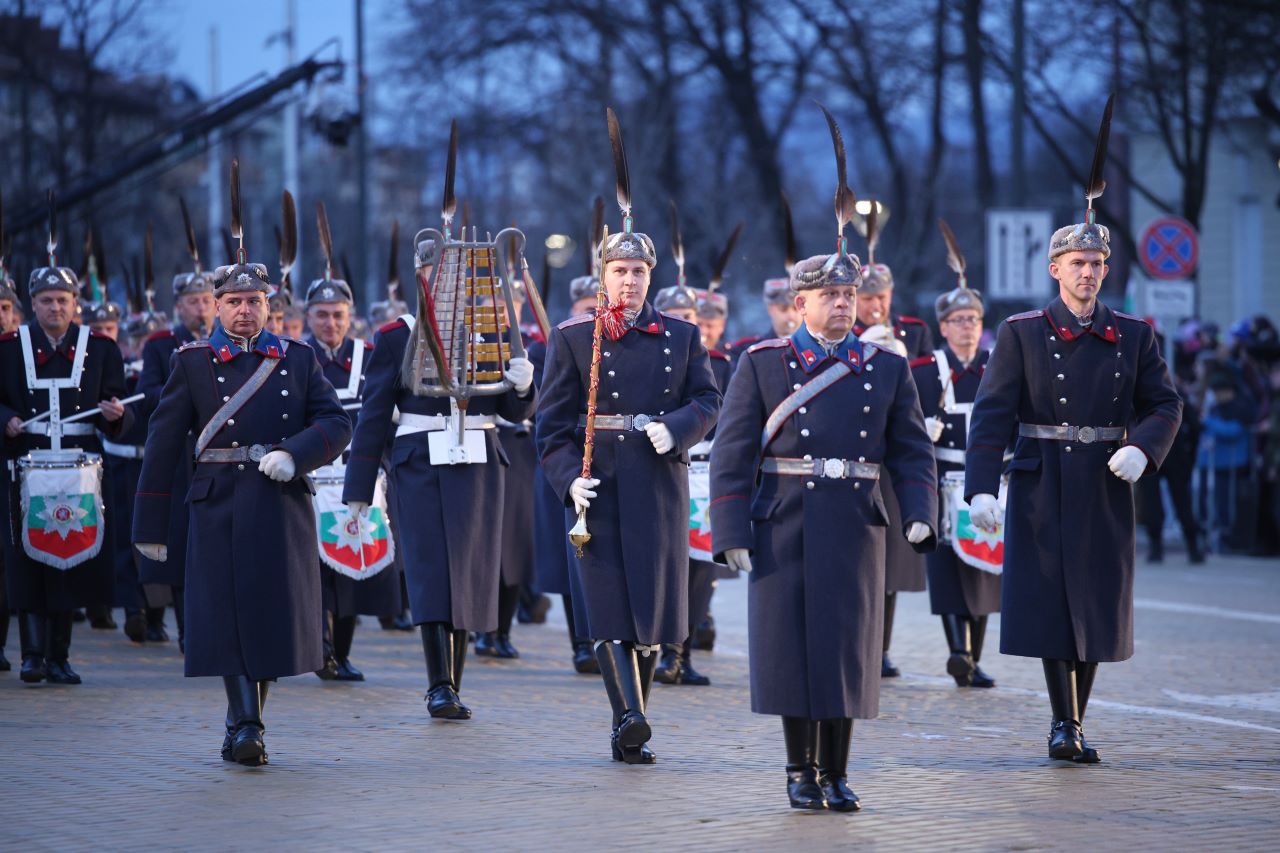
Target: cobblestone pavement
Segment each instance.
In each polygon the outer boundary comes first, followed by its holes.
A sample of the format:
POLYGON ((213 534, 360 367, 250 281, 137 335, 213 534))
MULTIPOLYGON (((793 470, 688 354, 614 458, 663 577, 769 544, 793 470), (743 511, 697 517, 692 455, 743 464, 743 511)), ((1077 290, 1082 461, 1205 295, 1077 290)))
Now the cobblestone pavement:
MULTIPOLYGON (((82 687, 22 686, 13 671, 0 677, 0 844, 6 849, 427 849, 734 849, 1046 849, 1273 850, 1280 846, 1280 561, 1217 558, 1205 568, 1178 562, 1141 567, 1137 588, 1137 655, 1128 663, 1101 666, 1086 726, 1105 763, 1089 767, 1050 762, 1044 754, 1049 712, 1038 661, 997 655, 996 619, 983 667, 1000 681, 994 691, 960 690, 945 676, 943 633, 923 594, 901 596, 893 655, 905 676, 885 685, 880 719, 855 724, 850 781, 865 803, 860 814, 798 813, 786 807, 780 723, 748 713, 744 581, 722 582, 715 603, 721 633, 717 650, 697 660, 715 683, 709 688, 655 686, 651 707, 659 764, 628 768, 609 761, 607 701, 598 679, 572 674, 558 612, 547 625, 518 627, 519 662, 468 662, 463 694, 477 715, 471 723, 432 723, 422 701, 424 674, 417 636, 380 630, 371 618, 358 630, 353 658, 370 679, 361 685, 337 685, 306 676, 287 680, 273 689, 266 715, 271 766, 249 770, 218 759, 224 699, 218 680, 182 678, 177 646, 133 646, 121 634, 76 627, 72 661, 86 680, 82 687)), ((17 658, 16 625, 10 628, 9 657, 17 658)))

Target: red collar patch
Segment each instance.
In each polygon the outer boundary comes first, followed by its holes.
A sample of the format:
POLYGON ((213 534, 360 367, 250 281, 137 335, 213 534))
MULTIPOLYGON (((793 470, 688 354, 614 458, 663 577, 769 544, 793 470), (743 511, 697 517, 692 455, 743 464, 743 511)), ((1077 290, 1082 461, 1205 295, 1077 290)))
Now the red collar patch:
POLYGON ((816 358, 815 354, 810 350, 805 349, 801 354, 806 363, 807 364, 811 365, 815 362, 816 358))

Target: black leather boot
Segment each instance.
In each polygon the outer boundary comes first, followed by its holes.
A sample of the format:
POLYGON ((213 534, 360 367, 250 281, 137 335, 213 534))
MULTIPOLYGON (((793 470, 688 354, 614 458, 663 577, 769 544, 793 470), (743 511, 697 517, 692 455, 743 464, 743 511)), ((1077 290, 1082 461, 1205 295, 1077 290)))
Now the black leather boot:
POLYGON ((342 681, 364 681, 364 675, 350 663, 349 658, 356 626, 357 618, 354 614, 335 619, 333 626, 333 646, 337 669, 336 679, 342 681))
POLYGON ((819 722, 818 744, 819 770, 818 780, 829 809, 837 811, 855 811, 860 809, 859 797, 849 788, 847 781, 847 767, 853 720, 847 717, 819 722))
POLYGON ((468 649, 468 631, 456 628, 453 632, 452 682, 455 691, 460 693, 462 677, 466 661, 468 649))
POLYGON ((1087 662, 1076 662, 1076 682, 1079 716, 1081 727, 1081 754, 1073 759, 1076 763, 1089 764, 1095 764, 1101 761, 1099 753, 1089 745, 1084 736, 1082 727, 1098 664, 1087 662))
POLYGON ((454 657, 454 633, 446 622, 429 622, 420 626, 429 683, 429 689, 426 698, 430 715, 434 718, 452 720, 470 720, 471 712, 461 701, 455 689, 453 679, 454 657))
POLYGON ((147 638, 148 611, 143 609, 133 609, 125 608, 124 632, 129 640, 135 643, 144 643, 147 638))
POLYGON ((167 642, 169 638, 164 624, 165 608, 158 607, 156 608, 147 608, 145 616, 145 638, 147 642, 167 642))
POLYGON ((692 642, 692 648, 702 651, 713 651, 717 635, 716 627, 714 619, 710 614, 699 624, 693 633, 692 642))
MULTIPOLYGON (((4 597, 3 591, 0 591, 0 672, 6 672, 10 671, 12 667, 10 661, 4 656, 4 646, 7 645, 10 617, 10 612, 4 597)), ((0 584, 4 584, 4 579, 0 572, 0 584)))
POLYGON ((678 684, 680 680, 682 660, 680 652, 681 646, 674 644, 663 644, 659 665, 655 671, 655 680, 660 683, 667 684, 678 684))
POLYGON ((511 641, 510 634, 505 632, 500 632, 495 635, 494 641, 495 649, 495 657, 502 659, 518 659, 520 654, 511 641))
POLYGON ((799 717, 783 716, 782 722, 787 755, 787 789, 791 807, 796 809, 821 810, 827 808, 827 802, 818 780, 817 758, 818 722, 799 717))
POLYGON ((959 687, 970 687, 975 668, 970 637, 970 624, 966 617, 953 614, 943 614, 941 618, 950 653, 946 669, 959 687))
POLYGON ((43 681, 45 677, 46 622, 44 614, 31 611, 18 611, 20 643, 22 661, 20 671, 20 680, 26 683, 37 683, 43 681))
POLYGON ((698 672, 693 666, 691 656, 691 640, 687 639, 681 648, 681 673, 679 683, 692 686, 709 686, 711 682, 710 678, 698 672))
POLYGON ((81 677, 73 671, 69 664, 69 649, 71 641, 73 618, 71 611, 60 611, 49 614, 46 618, 47 651, 45 663, 45 676, 50 684, 77 685, 82 683, 81 677))
POLYGON ((229 728, 234 727, 231 743, 231 760, 246 766, 260 766, 269 763, 265 747, 259 683, 251 680, 246 675, 223 676, 229 709, 228 718, 229 728))
POLYGON ((592 649, 592 644, 590 640, 573 640, 573 665, 576 672, 580 674, 600 674, 600 668, 592 649))
POLYGON ((982 653, 988 621, 988 615, 969 617, 969 621, 973 654, 974 668, 970 686, 977 688, 992 688, 996 686, 995 680, 980 669, 979 663, 982 653))
POLYGON ((175 615, 175 620, 178 632, 178 643, 181 652, 185 653, 185 601, 184 597, 185 591, 184 587, 175 586, 171 588, 173 600, 173 604, 175 615))
POLYGON ((1073 760, 1082 753, 1083 748, 1077 700, 1075 663, 1071 661, 1051 659, 1043 659, 1043 666, 1054 719, 1048 739, 1048 751, 1050 759, 1073 760))
POLYGON ((475 654, 479 657, 497 657, 496 642, 496 632, 481 632, 476 635, 475 644, 475 654))
MULTIPOLYGON (((652 732, 643 712, 645 706, 643 684, 636 652, 632 644, 604 641, 597 645, 596 654, 601 670, 602 678, 613 712, 612 750, 614 759, 632 764, 652 763, 644 760, 642 748, 651 737, 652 732)), ((655 666, 657 661, 654 655, 650 656, 655 666)))
POLYGON ((334 650, 334 612, 325 609, 322 616, 322 633, 323 663, 321 668, 314 672, 321 680, 336 680, 338 675, 337 663, 334 650))
POLYGON ((98 630, 115 630, 118 626, 113 617, 111 606, 100 604, 86 606, 86 614, 89 620, 91 628, 98 630))
POLYGON ((886 592, 884 606, 883 641, 882 668, 881 678, 899 677, 902 672, 893 664, 888 655, 891 641, 896 603, 896 592, 886 592))

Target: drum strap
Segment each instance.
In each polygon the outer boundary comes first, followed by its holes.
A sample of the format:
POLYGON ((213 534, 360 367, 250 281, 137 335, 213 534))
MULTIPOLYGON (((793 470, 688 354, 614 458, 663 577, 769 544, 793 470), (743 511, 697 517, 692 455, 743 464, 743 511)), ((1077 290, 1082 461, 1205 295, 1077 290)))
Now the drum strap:
POLYGON ((51 449, 60 450, 62 435, 67 434, 62 425, 60 390, 80 387, 90 330, 87 325, 80 325, 78 330, 75 353, 70 376, 65 378, 37 378, 29 325, 19 325, 18 330, 24 364, 25 376, 28 390, 46 389, 49 395, 49 419, 48 432, 42 433, 50 437, 51 449))
POLYGON ((761 449, 767 447, 784 423, 802 407, 819 394, 852 372, 852 368, 845 362, 839 360, 836 364, 788 395, 774 410, 767 419, 761 438, 761 449))
POLYGON ((194 457, 198 459, 216 435, 256 393, 283 360, 289 345, 288 339, 281 338, 281 358, 264 358, 255 371, 243 385, 217 410, 198 436, 194 451, 194 457))
MULTIPOLYGON (((361 339, 355 338, 349 380, 345 388, 336 389, 338 399, 345 402, 355 400, 359 397, 359 389, 365 353, 365 342, 361 339)), ((344 405, 344 409, 349 408, 344 405)))
POLYGON ((933 352, 943 391, 942 409, 948 415, 963 414, 965 419, 965 431, 966 439, 969 430, 973 404, 969 403, 960 404, 956 402, 954 384, 952 380, 950 364, 945 349, 938 349, 933 352))

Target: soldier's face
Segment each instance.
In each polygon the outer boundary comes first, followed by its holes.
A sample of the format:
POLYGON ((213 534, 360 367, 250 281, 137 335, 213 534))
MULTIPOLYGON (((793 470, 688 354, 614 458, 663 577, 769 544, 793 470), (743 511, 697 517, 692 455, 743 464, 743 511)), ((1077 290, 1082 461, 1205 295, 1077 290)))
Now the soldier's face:
POLYGON ((345 303, 320 303, 310 306, 307 310, 307 322, 313 336, 330 348, 335 348, 344 340, 350 330, 351 322, 350 307, 345 303))
POLYGON ((210 292, 187 294, 179 297, 175 304, 175 308, 180 321, 188 330, 195 331, 211 328, 216 313, 215 300, 210 292))
POLYGON ((975 309, 963 309, 955 311, 939 324, 942 336, 953 349, 965 351, 975 348, 982 334, 982 315, 975 309))
POLYGON ((1102 252, 1098 251, 1078 251, 1063 254, 1049 265, 1050 275, 1059 282, 1061 295, 1078 303, 1090 303, 1094 301, 1109 270, 1102 252))
POLYGON ((697 319, 695 309, 676 309, 674 310, 666 310, 661 312, 667 315, 684 321, 690 323, 696 323, 697 319))
POLYGON ((35 295, 32 301, 37 322, 43 329, 61 334, 69 327, 78 307, 75 298, 65 291, 45 291, 35 295))
POLYGON ((119 325, 117 321, 103 321, 99 322, 94 322, 90 324, 92 330, 105 335, 113 340, 118 342, 119 336, 119 325))
POLYGON ((611 306, 620 304, 630 310, 639 310, 645 300, 650 283, 649 266, 642 260, 620 260, 609 262, 605 270, 605 285, 611 306))
POLYGON ((570 316, 577 316, 593 312, 596 306, 597 299, 594 295, 589 297, 585 297, 574 302, 571 308, 570 316))
POLYGON ((890 314, 892 298, 892 290, 877 294, 864 294, 859 296, 857 300, 857 314, 858 320, 862 325, 869 326, 888 322, 890 314))
POLYGON ((6 333, 15 327, 14 316, 14 306, 12 301, 3 299, 0 303, 0 334, 6 333))
POLYGON ((268 318, 264 327, 273 334, 280 335, 284 334, 284 311, 269 311, 268 318))
POLYGON ((266 294, 256 291, 226 293, 216 300, 218 319, 227 331, 238 336, 248 338, 257 334, 264 328, 269 312, 269 307, 266 294))
POLYGON ((720 316, 712 317, 705 317, 699 316, 697 320, 700 330, 703 345, 710 350, 718 346, 723 336, 726 323, 726 319, 720 316))
POLYGON ((774 333, 779 337, 787 337, 799 326, 800 316, 794 304, 780 305, 770 302, 765 304, 774 333))
POLYGON ((301 339, 303 335, 305 319, 302 315, 293 316, 286 314, 283 321, 283 335, 289 337, 297 339, 301 339))
POLYGON ((851 286, 840 286, 802 292, 795 297, 795 307, 808 328, 831 340, 841 340, 852 330, 854 315, 858 303, 857 290, 851 286))

